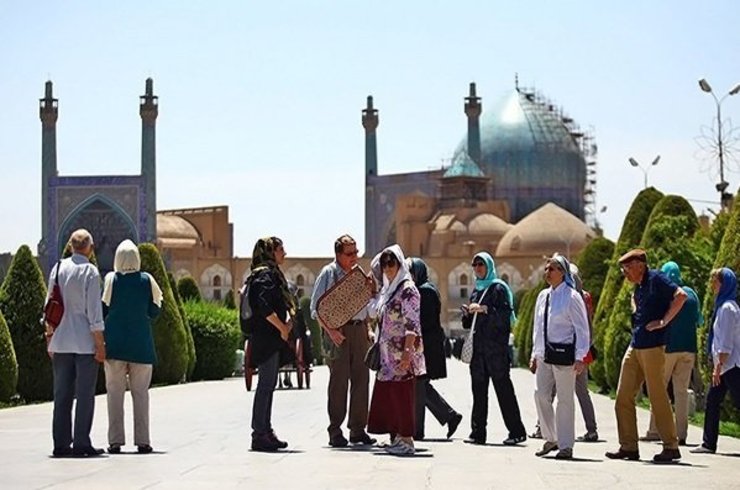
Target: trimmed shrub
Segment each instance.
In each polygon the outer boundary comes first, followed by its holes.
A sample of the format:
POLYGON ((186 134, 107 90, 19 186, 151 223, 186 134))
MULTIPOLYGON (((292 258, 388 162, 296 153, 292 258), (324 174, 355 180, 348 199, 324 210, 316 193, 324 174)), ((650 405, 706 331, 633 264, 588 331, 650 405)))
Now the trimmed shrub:
POLYGON ((521 305, 524 298, 530 290, 528 289, 520 289, 514 293, 514 311, 517 316, 521 310, 521 305))
POLYGON ((311 318, 310 303, 311 297, 305 296, 299 300, 299 314, 303 315, 304 320, 309 329, 311 337, 312 352, 314 357, 313 362, 314 365, 320 365, 324 363, 322 352, 322 335, 321 328, 316 319, 311 318))
POLYGON ((196 281, 192 276, 186 276, 179 279, 177 283, 177 289, 182 302, 184 303, 192 300, 201 301, 202 297, 196 281))
POLYGON ((11 336, 18 366, 17 392, 26 402, 53 400, 53 382, 51 362, 47 350, 43 327, 40 322, 46 297, 46 287, 41 270, 29 247, 23 244, 18 250, 13 258, 7 275, 0 289, 0 309, 3 313, 11 336))
POLYGON ((8 402, 16 393, 18 378, 18 366, 10 332, 2 312, 0 312, 0 402, 8 402))
POLYGON ((527 366, 531 357, 534 314, 537 296, 547 285, 543 279, 530 290, 527 293, 522 299, 516 324, 514 327, 515 341, 515 345, 517 349, 517 365, 527 366))
POLYGON ((233 289, 229 289, 226 294, 223 301, 223 306, 228 309, 236 310, 235 296, 234 295, 233 289))
POLYGON ((152 381, 156 384, 174 384, 183 380, 186 374, 189 359, 187 341, 187 334, 165 270, 164 264, 157 248, 152 243, 143 243, 138 246, 141 257, 141 270, 150 273, 162 290, 163 296, 162 308, 160 314, 153 323, 153 335, 157 357, 157 362, 154 367, 152 381))
POLYGON ((240 346, 241 333, 236 310, 225 308, 214 303, 190 300, 184 304, 185 315, 192 329, 195 346, 198 355, 192 380, 218 380, 229 376, 233 373, 236 357, 236 351, 240 346))
POLYGON ((611 311, 623 283, 623 278, 617 260, 623 254, 639 245, 646 226, 653 209, 659 200, 663 197, 663 193, 651 187, 640 192, 633 202, 625 218, 620 235, 614 250, 614 254, 608 265, 608 270, 594 316, 593 323, 594 344, 602 355, 590 366, 590 375, 603 390, 608 389, 603 354, 605 350, 604 339, 611 311))
POLYGON ((604 237, 597 237, 589 243, 585 249, 580 253, 576 261, 585 290, 591 294, 593 303, 594 310, 598 307, 598 303, 606 278, 609 267, 609 261, 614 254, 615 243, 604 237))
POLYGON ((182 301, 177 288, 177 283, 171 272, 167 273, 169 283, 178 307, 178 311, 183 322, 186 331, 187 337, 188 363, 186 375, 186 380, 192 380, 192 375, 195 368, 196 360, 196 352, 191 329, 184 310, 182 301))

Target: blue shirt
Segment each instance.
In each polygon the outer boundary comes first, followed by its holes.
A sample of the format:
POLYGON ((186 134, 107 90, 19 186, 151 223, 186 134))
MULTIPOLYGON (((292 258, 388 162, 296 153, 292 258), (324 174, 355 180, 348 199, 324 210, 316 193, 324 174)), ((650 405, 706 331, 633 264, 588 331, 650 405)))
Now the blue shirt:
POLYGON ((697 327, 700 323, 702 318, 697 295, 691 288, 685 286, 681 288, 687 293, 687 299, 679 312, 669 324, 668 339, 666 350, 667 353, 680 352, 697 353, 697 327))
POLYGON ((646 325, 652 321, 662 319, 668 310, 678 286, 674 283, 664 274, 656 270, 646 270, 641 283, 637 285, 633 294, 635 309, 632 315, 632 336, 631 347, 638 349, 652 348, 666 344, 666 334, 669 327, 651 331, 646 330, 646 325))
MULTIPOLYGON (((95 354, 95 345, 92 331, 104 331, 104 326, 101 300, 101 282, 98 270, 85 256, 76 253, 61 261, 59 267, 58 281, 64 306, 64 313, 60 323, 55 331, 48 348, 49 352, 58 353, 95 354)), ((49 293, 53 288, 57 267, 56 264, 50 273, 49 286, 49 293)))

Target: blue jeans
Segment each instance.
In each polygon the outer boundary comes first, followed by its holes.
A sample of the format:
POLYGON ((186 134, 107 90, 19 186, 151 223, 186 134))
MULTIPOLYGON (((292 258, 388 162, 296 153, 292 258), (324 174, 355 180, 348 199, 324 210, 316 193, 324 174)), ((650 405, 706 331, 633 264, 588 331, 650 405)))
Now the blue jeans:
POLYGON ((258 366, 258 382, 253 401, 252 420, 251 426, 253 430, 252 437, 259 437, 267 434, 272 433, 271 416, 273 396, 278 377, 280 356, 278 350, 264 362, 258 366))
POLYGON ((703 436, 703 446, 712 450, 716 451, 719 433, 719 429, 721 405, 728 390, 733 400, 735 407, 740 408, 740 367, 736 366, 721 375, 719 385, 711 387, 707 395, 704 427, 703 436))
POLYGON ((74 448, 83 449, 92 446, 90 436, 94 412, 96 384, 99 364, 95 360, 92 354, 54 353, 52 360, 54 382, 53 437, 55 449, 67 449, 71 444, 74 448), (75 399, 74 434, 72 420, 72 406, 75 399))

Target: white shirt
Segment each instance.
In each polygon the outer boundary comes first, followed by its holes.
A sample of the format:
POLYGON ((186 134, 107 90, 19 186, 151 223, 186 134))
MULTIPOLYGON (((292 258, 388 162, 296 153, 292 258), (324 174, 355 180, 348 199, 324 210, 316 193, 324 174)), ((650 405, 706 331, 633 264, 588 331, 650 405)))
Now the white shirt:
POLYGON ((572 343, 575 333, 575 360, 582 360, 586 355, 589 349, 590 343, 589 326, 585 304, 580 293, 563 282, 554 289, 550 287, 540 292, 536 300, 533 334, 533 343, 532 358, 544 359, 545 350, 544 333, 544 317, 547 297, 550 295, 548 317, 548 341, 554 343, 572 343))
POLYGON ((740 366, 740 309, 735 301, 731 300, 723 303, 716 315, 713 327, 713 331, 712 354, 715 365, 719 362, 719 353, 728 354, 730 355, 722 367, 720 375, 736 366, 740 366))

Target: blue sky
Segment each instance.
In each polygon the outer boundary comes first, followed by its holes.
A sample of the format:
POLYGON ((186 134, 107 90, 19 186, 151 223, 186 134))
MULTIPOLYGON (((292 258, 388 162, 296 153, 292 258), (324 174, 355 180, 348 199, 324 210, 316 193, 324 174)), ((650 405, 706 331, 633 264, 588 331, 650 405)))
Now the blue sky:
MULTIPOLYGON (((450 156, 467 129, 462 105, 469 81, 476 81, 485 109, 513 88, 515 72, 523 85, 535 87, 564 107, 585 129, 593 129, 599 148, 598 204, 609 208, 600 217, 607 236, 615 240, 632 198, 642 188, 643 174, 626 163, 630 155, 646 165, 659 153, 661 163, 649 171, 650 182, 662 190, 691 198, 698 211, 717 206, 700 201, 717 201, 713 174, 703 171, 695 140, 702 125, 711 125, 715 112, 712 98, 699 90, 697 80, 705 76, 719 94, 740 83, 740 3, 728 1, 696 2, 452 1, 355 2, 319 1, 253 2, 249 1, 5 2, 0 6, 0 166, 3 175, 0 196, 0 251, 12 251, 25 242, 35 248, 40 236, 40 125, 37 102, 49 77, 60 101, 57 141, 60 174, 137 174, 140 166, 140 122, 137 103, 147 77, 153 76, 161 107, 158 122, 158 205, 159 209, 229 204, 237 255, 248 256, 257 237, 270 234, 284 237, 289 255, 330 255, 333 239, 346 230, 364 243, 364 138, 359 115, 370 93, 381 113, 378 133, 379 173, 396 173, 437 167, 450 156)), ((740 122, 740 94, 723 102, 723 116, 740 122)), ((740 183, 737 170, 726 176, 734 192, 740 183)))

